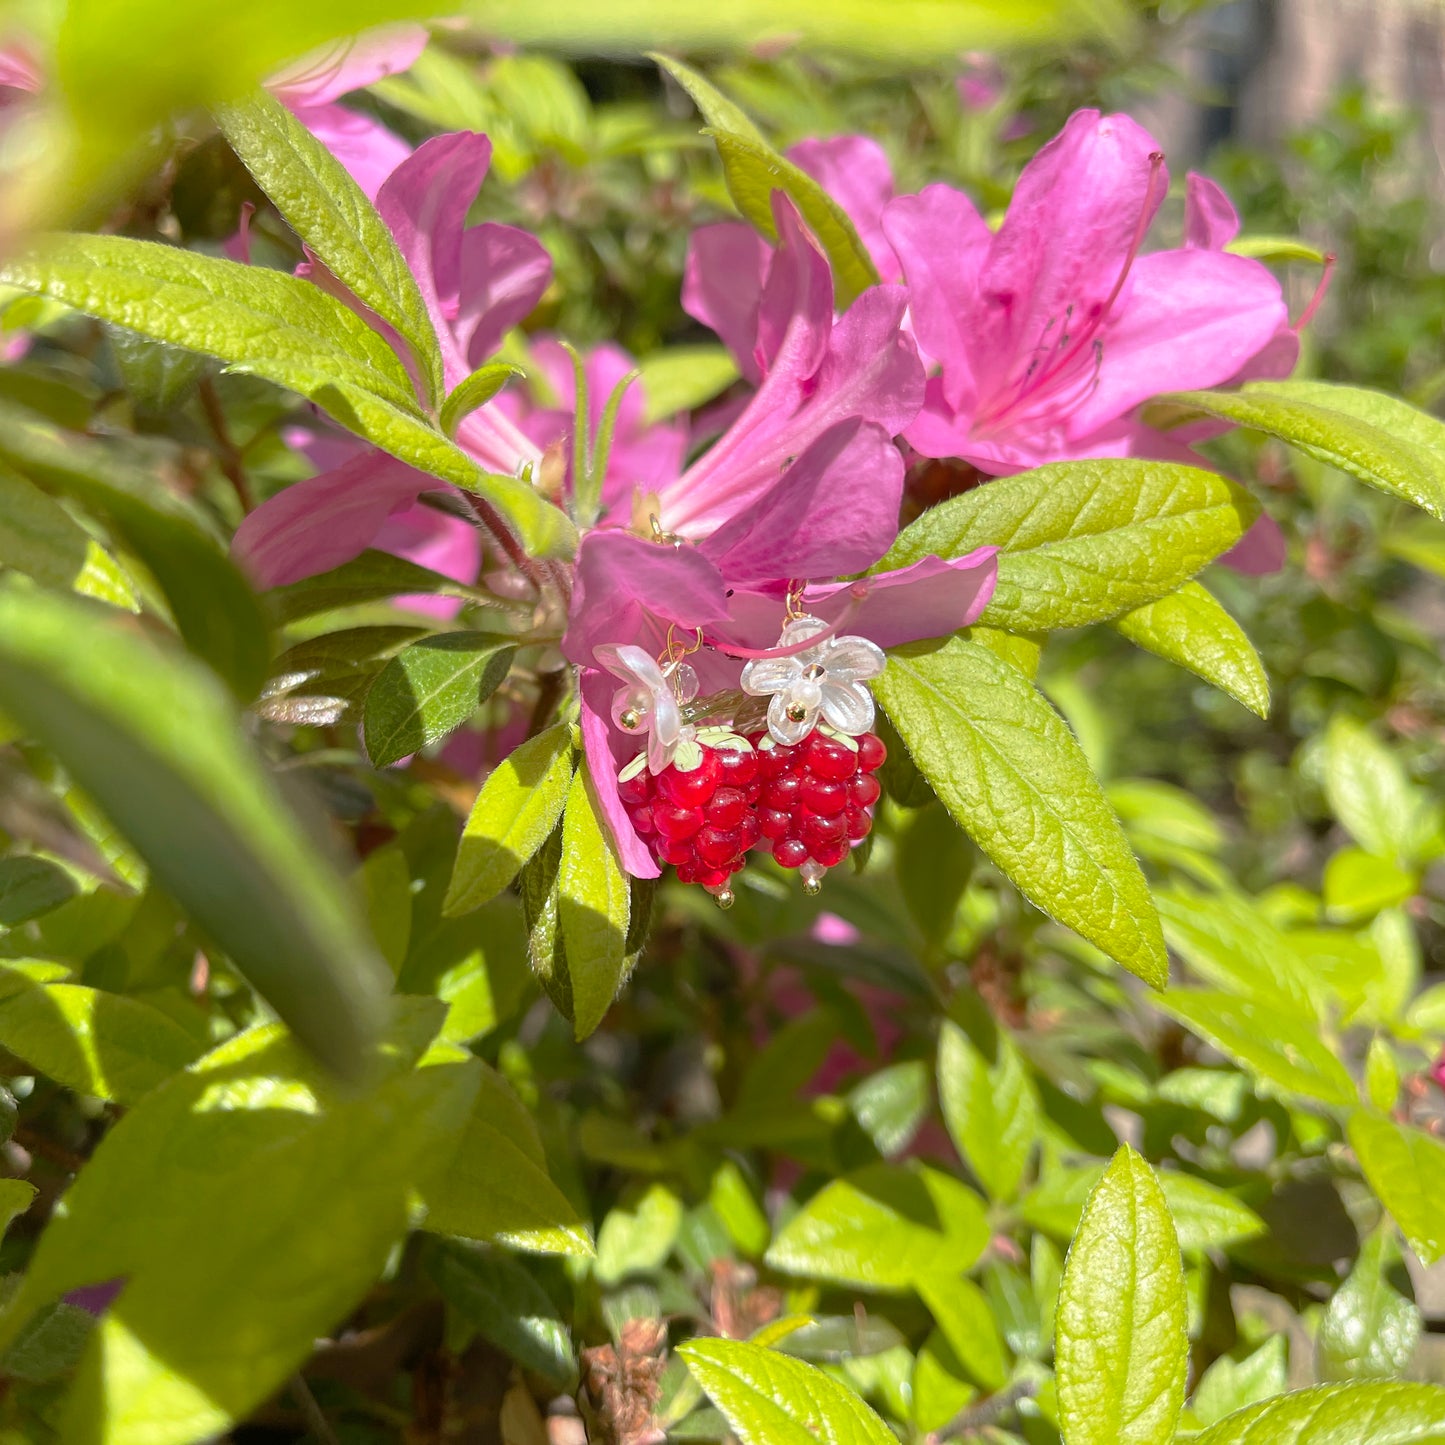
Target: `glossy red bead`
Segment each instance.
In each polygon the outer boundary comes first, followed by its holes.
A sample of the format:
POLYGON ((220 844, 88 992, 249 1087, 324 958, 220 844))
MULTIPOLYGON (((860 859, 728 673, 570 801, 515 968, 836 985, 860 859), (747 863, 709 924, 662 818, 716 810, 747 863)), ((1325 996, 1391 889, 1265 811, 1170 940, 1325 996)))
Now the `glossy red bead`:
POLYGON ((758 828, 761 836, 776 841, 787 837, 792 827, 792 814, 786 811, 768 808, 764 808, 757 814, 758 828))
POLYGON ((873 774, 863 773, 853 778, 848 785, 848 799, 854 806, 869 807, 877 801, 881 793, 881 785, 873 774))
POLYGON ((813 856, 818 859, 820 848, 847 841, 847 821, 843 813, 829 818, 810 813, 803 815, 796 835, 807 844, 813 856))
POLYGON ((751 749, 729 748, 719 748, 717 754, 721 770, 721 786, 736 788, 744 788, 758 777, 759 767, 757 754, 751 749))
POLYGON ((808 775, 803 781, 799 790, 799 798, 803 805, 814 813, 828 817, 841 813, 847 805, 848 795, 844 784, 808 775))
POLYGON ((639 834, 645 836, 656 831, 651 804, 643 804, 629 809, 629 815, 634 827, 639 834))
POLYGON ((725 786, 718 789, 706 807, 706 817, 709 825, 717 828, 728 829, 735 828, 750 810, 745 795, 737 789, 725 786))
POLYGON ((702 828, 693 841, 695 854, 704 863, 710 866, 725 866, 736 860, 743 850, 740 845, 740 838, 737 830, 726 830, 710 826, 702 828))
POLYGON ((824 844, 812 849, 811 853, 814 860, 826 867, 833 867, 840 863, 847 857, 850 850, 850 846, 846 839, 835 843, 824 844))
POLYGON ((642 805, 649 801, 653 793, 653 776, 645 769, 624 780, 619 781, 618 792, 621 801, 627 805, 642 805))
POLYGON ((860 841, 868 836, 872 826, 872 816, 864 809, 850 806, 845 812, 846 835, 850 841, 860 841))
POLYGON ((710 799, 718 786, 722 775, 722 766, 714 749, 702 749, 702 762, 697 768, 684 773, 672 767, 658 775, 658 789, 663 796, 678 805, 692 807, 705 803, 710 799))
POLYGON ((703 825, 703 814, 700 808, 660 802, 653 806, 653 820, 657 831, 666 838, 676 840, 685 840, 695 835, 703 825))
POLYGON ((854 775, 858 767, 858 754, 844 743, 820 733, 814 732, 807 741, 807 761, 809 770, 817 777, 835 781, 845 781, 854 775))
POLYGON ((859 767, 866 772, 874 772, 883 765, 887 757, 887 747, 877 735, 870 733, 864 733, 856 739, 859 747, 859 767))
POLYGON ((797 773, 787 773, 774 778, 764 786, 761 801, 765 807, 786 811, 791 811, 796 808, 800 800, 804 780, 797 773))
POLYGON ((809 850, 806 844, 799 839, 787 838, 774 844, 773 855, 780 866, 789 869, 796 869, 809 859, 809 850))

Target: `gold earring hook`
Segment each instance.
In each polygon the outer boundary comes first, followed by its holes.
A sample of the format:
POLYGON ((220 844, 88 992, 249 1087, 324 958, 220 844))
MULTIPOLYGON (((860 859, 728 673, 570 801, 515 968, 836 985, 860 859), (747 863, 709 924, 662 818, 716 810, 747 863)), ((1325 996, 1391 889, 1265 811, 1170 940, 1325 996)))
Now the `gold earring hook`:
POLYGON ((703 633, 701 628, 694 629, 695 633, 694 640, 688 645, 676 636, 676 623, 669 623, 665 647, 658 657, 658 663, 665 671, 673 669, 687 657, 701 649, 703 641, 703 633))
POLYGON ((790 581, 786 595, 785 610, 785 622, 790 623, 806 615, 801 609, 803 595, 806 588, 806 582, 790 581))

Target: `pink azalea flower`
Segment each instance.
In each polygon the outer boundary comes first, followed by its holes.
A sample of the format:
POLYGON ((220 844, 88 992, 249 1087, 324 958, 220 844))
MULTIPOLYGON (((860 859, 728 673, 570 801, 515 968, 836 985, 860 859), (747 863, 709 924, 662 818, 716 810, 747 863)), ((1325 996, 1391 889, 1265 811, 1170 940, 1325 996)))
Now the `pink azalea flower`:
POLYGON ((1132 416, 1138 406, 1161 392, 1223 385, 1249 376, 1278 375, 1293 362, 1278 340, 1289 324, 1280 285, 1263 264, 1219 250, 1227 219, 1219 214, 1217 188, 1196 186, 1187 247, 1139 255, 1140 246, 1167 188, 1167 173, 1153 137, 1127 117, 1080 110, 1025 168, 999 233, 992 233, 968 197, 944 184, 893 200, 884 209, 883 228, 908 278, 912 327, 922 349, 937 362, 921 413, 904 436, 925 457, 958 457, 993 475, 1081 456, 1169 455, 1169 446, 1132 416))
MULTIPOLYGON (((459 132, 429 140, 401 163, 378 191, 377 206, 416 277, 441 344, 445 384, 450 390, 494 353, 504 334, 532 310, 550 279, 550 257, 532 236, 514 227, 487 222, 467 229, 464 218, 487 172, 491 147, 485 136, 459 132)), ((401 515, 420 525, 412 508, 422 493, 456 489, 375 449, 354 445, 340 462, 280 492, 252 512, 237 529, 232 550, 260 587, 274 587, 334 568, 376 544, 401 515)), ((541 450, 494 401, 472 412, 458 427, 456 442, 487 469, 512 474, 541 461, 541 450)), ((443 526, 455 550, 457 519, 426 520, 427 527, 443 526)), ((340 289, 322 267, 304 268, 320 285, 340 289)), ((373 321, 405 358, 405 350, 380 321, 373 321)))
POLYGON ((410 145, 373 117, 338 104, 340 97, 410 68, 427 44, 428 32, 421 25, 407 24, 378 28, 365 35, 346 38, 302 58, 267 80, 267 88, 333 153, 373 202, 384 182, 411 153, 410 145))
POLYGON ((636 738, 613 727, 608 712, 617 681, 599 667, 598 649, 627 644, 661 656, 672 637, 698 638, 702 647, 688 656, 705 694, 738 688, 744 661, 775 646, 789 591, 801 588, 801 607, 836 628, 884 646, 950 633, 972 621, 987 603, 995 577, 992 548, 950 562, 932 557, 901 571, 849 582, 835 580, 866 570, 896 537, 905 466, 892 438, 909 424, 922 398, 922 370, 913 345, 900 329, 905 297, 899 286, 872 287, 836 320, 829 269, 790 202, 774 195, 779 241, 758 302, 757 332, 767 374, 746 408, 714 446, 678 477, 658 487, 615 492, 611 510, 580 545, 564 653, 581 667, 581 726, 591 771, 625 865, 637 877, 659 872, 617 798, 615 772, 636 750, 636 738))

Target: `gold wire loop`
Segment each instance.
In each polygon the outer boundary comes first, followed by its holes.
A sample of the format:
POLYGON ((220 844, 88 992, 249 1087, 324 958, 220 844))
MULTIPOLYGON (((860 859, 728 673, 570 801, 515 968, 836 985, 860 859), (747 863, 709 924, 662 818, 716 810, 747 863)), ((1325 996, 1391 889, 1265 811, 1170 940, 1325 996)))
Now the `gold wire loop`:
POLYGON ((703 632, 701 628, 695 629, 695 638, 689 645, 676 636, 676 624, 670 622, 664 649, 657 657, 659 665, 666 671, 674 668, 690 655, 700 650, 703 643, 703 632))
POLYGON ((801 609, 803 596, 806 587, 806 583, 791 580, 788 587, 785 606, 785 621, 790 623, 806 615, 801 609))

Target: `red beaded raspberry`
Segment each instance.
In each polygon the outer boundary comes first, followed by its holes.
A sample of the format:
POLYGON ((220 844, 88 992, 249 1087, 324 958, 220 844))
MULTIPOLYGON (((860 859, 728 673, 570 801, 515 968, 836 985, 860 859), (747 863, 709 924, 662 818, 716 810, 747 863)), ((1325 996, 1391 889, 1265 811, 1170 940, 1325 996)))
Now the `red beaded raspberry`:
POLYGON ((702 884, 724 908, 734 901, 728 879, 744 866, 745 856, 760 836, 756 805, 761 786, 757 756, 740 738, 732 746, 702 746, 699 766, 683 772, 673 763, 654 776, 646 767, 619 778, 618 793, 632 824, 659 863, 675 866, 680 881, 702 884))
POLYGON ((808 893, 817 893, 827 869, 843 862, 854 844, 862 841, 871 830, 873 810, 881 791, 875 774, 886 759, 886 746, 870 732, 850 740, 817 729, 796 746, 779 746, 762 734, 752 736, 761 784, 758 820, 758 848, 770 852, 782 868, 798 869, 808 893))

